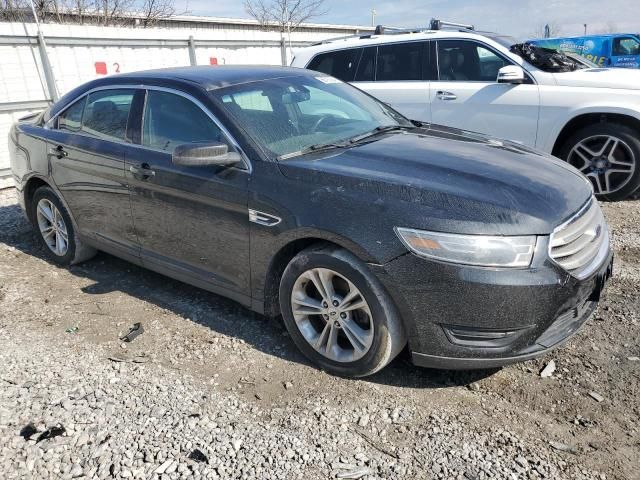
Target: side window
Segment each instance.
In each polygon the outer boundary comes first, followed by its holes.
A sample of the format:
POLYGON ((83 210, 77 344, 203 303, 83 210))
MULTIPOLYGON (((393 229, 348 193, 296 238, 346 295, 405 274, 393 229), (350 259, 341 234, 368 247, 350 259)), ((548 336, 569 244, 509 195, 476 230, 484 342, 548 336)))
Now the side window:
POLYGON ((337 51, 316 55, 306 68, 330 75, 346 82, 353 81, 356 68, 362 49, 348 49, 346 50, 337 51))
POLYGON ((128 89, 114 89, 94 92, 88 96, 82 122, 82 131, 89 134, 116 140, 124 140, 126 131, 129 114, 135 91, 128 89))
POLYGON ((368 47, 364 48, 357 69, 355 76, 355 81, 373 81, 375 72, 375 62, 377 50, 377 47, 368 47))
POLYGON ((72 132, 78 132, 81 128, 82 117, 86 100, 86 97, 85 97, 77 101, 69 107, 57 117, 57 129, 60 130, 72 132))
POLYGON ((634 38, 628 37, 619 37, 614 39, 613 43, 612 56, 633 56, 640 55, 640 42, 634 38))
POLYGON ((410 42, 408 43, 385 45, 380 45, 378 49, 376 75, 376 81, 389 81, 418 80, 422 80, 423 54, 424 42, 410 42))
POLYGON ((172 153, 176 146, 183 144, 209 142, 226 142, 221 130, 201 108, 185 97, 168 92, 148 90, 146 105, 143 121, 143 132, 142 145, 172 153))
POLYGON ((438 72, 440 81, 471 81, 492 82, 496 81, 498 70, 504 66, 509 64, 506 60, 496 54, 491 50, 475 42, 458 40, 438 41, 438 72))

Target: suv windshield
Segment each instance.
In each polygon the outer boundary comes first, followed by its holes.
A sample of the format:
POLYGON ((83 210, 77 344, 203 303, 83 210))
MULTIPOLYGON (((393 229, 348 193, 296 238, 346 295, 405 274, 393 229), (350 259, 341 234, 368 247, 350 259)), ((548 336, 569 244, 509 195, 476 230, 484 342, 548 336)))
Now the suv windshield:
POLYGON ((560 51, 552 49, 540 47, 529 43, 519 43, 511 46, 510 51, 522 58, 532 65, 546 72, 558 73, 559 72, 569 72, 581 69, 589 68, 582 62, 572 58, 560 51))
POLYGON ((319 75, 315 77, 304 76, 273 79, 249 83, 212 91, 213 95, 248 134, 254 140, 271 155, 281 159, 323 148, 340 148, 348 145, 349 140, 358 140, 380 132, 412 127, 411 122, 390 108, 355 88, 332 77, 319 75))

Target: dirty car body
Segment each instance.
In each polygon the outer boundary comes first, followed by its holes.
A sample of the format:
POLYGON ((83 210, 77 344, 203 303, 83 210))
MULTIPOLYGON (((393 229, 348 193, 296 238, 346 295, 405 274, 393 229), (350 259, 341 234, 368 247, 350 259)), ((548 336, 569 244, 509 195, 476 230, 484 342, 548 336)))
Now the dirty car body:
POLYGON ((591 315, 610 272, 612 260, 607 226, 587 180, 569 165, 523 146, 447 127, 411 122, 375 99, 331 77, 305 70, 269 67, 217 67, 149 71, 96 80, 75 89, 41 115, 17 121, 10 134, 11 161, 20 201, 28 216, 45 237, 50 227, 33 202, 42 198, 65 210, 77 245, 105 251, 145 267, 233 299, 257 312, 273 316, 282 314, 296 344, 313 360, 334 373, 357 376, 372 373, 387 364, 407 342, 415 364, 440 368, 475 368, 490 367, 535 357, 564 342, 591 315), (330 274, 335 309, 302 278, 330 274), (332 314, 359 325, 355 330, 365 341, 358 341, 347 323, 325 322, 332 314), (295 301, 297 295, 309 295, 312 311, 302 312, 295 301), (374 359, 383 334, 391 347, 374 359), (342 307, 356 293, 364 301, 342 307), (215 163, 200 157, 215 151, 215 163), (43 197, 43 186, 52 191, 43 197))

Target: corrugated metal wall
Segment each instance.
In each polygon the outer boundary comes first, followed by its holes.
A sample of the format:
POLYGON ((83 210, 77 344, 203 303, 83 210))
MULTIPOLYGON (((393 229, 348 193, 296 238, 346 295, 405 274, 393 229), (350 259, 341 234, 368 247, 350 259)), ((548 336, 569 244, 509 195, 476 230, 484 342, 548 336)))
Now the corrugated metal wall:
MULTIPOLYGON (((55 81, 56 90, 61 95, 80 84, 101 76, 146 69, 190 65, 189 38, 193 37, 196 62, 200 65, 221 64, 281 64, 280 33, 273 31, 265 31, 245 21, 234 24, 228 21, 223 24, 200 26, 195 22, 180 22, 178 28, 129 28, 47 24, 40 26, 47 45, 46 50, 55 81)), ((36 24, 0 23, 0 188, 10 185, 7 135, 11 124, 20 117, 43 108, 50 95, 38 45, 36 24)), ((291 39, 294 45, 354 33, 354 29, 324 28, 315 25, 292 32, 291 39)))

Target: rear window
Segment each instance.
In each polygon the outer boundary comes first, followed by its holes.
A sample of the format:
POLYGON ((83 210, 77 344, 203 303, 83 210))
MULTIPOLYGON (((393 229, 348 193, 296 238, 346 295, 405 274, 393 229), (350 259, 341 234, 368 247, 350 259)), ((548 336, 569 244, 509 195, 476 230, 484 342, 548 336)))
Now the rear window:
POLYGON ((82 120, 82 131, 92 135, 120 140, 124 140, 126 131, 129 113, 134 94, 134 90, 126 89, 110 89, 91 93, 88 97, 82 120))
POLYGON ((379 45, 378 50, 376 80, 382 81, 420 80, 424 77, 422 76, 424 42, 411 42, 406 43, 387 45, 379 45))
POLYGON ((377 47, 368 47, 364 48, 358 65, 355 77, 355 81, 374 81, 375 77, 375 64, 377 47))
POLYGON ((308 69, 321 72, 347 82, 354 81, 355 73, 358 63, 359 57, 362 51, 361 48, 322 53, 314 57, 307 67, 308 69))

